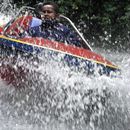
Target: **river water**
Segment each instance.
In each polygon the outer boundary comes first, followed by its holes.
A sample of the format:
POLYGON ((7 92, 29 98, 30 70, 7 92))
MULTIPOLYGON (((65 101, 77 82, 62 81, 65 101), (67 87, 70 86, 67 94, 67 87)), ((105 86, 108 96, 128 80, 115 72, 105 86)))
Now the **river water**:
MULTIPOLYGON (((40 61, 40 63, 32 58, 31 57, 29 61, 25 58, 20 55, 16 57, 15 61, 12 65, 11 58, 4 58, 0 62, 0 64, 4 63, 7 64, 7 62, 17 70, 19 67, 21 65, 29 69, 30 71, 35 69, 36 73, 27 74, 25 79, 20 79, 20 89, 15 87, 0 79, 0 129, 3 130, 42 130, 95 130, 130 130, 130 65, 130 50, 120 52, 118 51, 106 50, 99 48, 94 48, 94 50, 116 64, 120 67, 122 72, 121 77, 113 78, 108 77, 104 76, 88 77, 82 72, 72 71, 67 66, 63 68, 63 66, 52 61, 46 62, 45 63, 46 59, 40 61)), ((8 18, 6 13, 6 18, 1 15, 1 19, 7 21, 10 19, 10 15, 8 18)), ((2 20, 0 24, 6 23, 2 20)), ((6 2, 4 5, 8 4, 6 2)))

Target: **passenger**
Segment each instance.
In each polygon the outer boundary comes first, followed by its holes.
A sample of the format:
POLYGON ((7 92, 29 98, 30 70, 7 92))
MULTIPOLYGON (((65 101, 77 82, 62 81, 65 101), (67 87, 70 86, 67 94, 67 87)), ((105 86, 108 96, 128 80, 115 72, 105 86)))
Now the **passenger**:
POLYGON ((76 46, 81 47, 81 39, 75 34, 77 33, 72 32, 68 27, 62 24, 59 20, 59 10, 58 5, 53 2, 46 2, 41 4, 39 4, 36 8, 36 9, 40 15, 38 15, 38 18, 33 18, 29 29, 29 34, 34 37, 41 37, 52 40, 66 43, 75 45, 76 46))

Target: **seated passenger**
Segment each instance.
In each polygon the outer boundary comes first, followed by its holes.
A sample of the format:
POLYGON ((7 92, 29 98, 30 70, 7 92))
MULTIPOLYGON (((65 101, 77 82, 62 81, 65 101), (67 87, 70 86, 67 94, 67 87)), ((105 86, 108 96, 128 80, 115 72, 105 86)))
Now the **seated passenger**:
POLYGON ((33 17, 29 30, 29 35, 31 35, 33 37, 41 37, 52 40, 66 43, 71 44, 76 46, 81 47, 81 39, 73 32, 66 26, 61 23, 60 23, 58 18, 59 16, 59 12, 57 4, 56 4, 52 2, 46 2, 42 4, 41 3, 38 7, 39 11, 39 18, 35 18, 33 17))

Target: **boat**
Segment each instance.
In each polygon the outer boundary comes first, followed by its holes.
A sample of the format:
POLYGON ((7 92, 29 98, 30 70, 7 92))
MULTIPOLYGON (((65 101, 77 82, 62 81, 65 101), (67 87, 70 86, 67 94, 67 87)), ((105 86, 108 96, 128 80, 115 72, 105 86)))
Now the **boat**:
POLYGON ((120 68, 116 65, 108 60, 102 56, 94 52, 92 48, 88 43, 83 36, 78 30, 70 19, 63 15, 60 15, 60 17, 70 23, 70 24, 77 33, 80 36, 84 43, 83 47, 79 47, 77 46, 71 45, 57 41, 46 39, 39 37, 21 37, 22 33, 26 31, 29 25, 30 20, 34 17, 36 16, 35 11, 35 9, 31 7, 23 6, 13 20, 10 20, 7 24, 0 28, 0 47, 5 46, 3 47, 11 48, 16 51, 20 51, 20 52, 38 56, 43 55, 41 56, 46 56, 46 51, 47 53, 47 58, 50 59, 50 58, 54 59, 61 58, 57 61, 61 62, 61 61, 66 64, 70 67, 75 67, 79 69, 79 70, 83 69, 86 73, 87 75, 94 74, 98 72, 99 75, 105 75, 109 76, 113 73, 116 73, 120 71, 120 68), (59 55, 63 55, 61 57, 57 56, 59 55))

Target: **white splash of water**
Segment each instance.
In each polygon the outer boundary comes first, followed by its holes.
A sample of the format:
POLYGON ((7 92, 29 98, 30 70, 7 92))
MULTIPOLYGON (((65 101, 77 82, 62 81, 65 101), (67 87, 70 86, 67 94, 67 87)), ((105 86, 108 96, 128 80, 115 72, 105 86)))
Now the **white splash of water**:
POLYGON ((6 16, 6 15, 0 13, 0 25, 1 27, 7 24, 11 19, 11 17, 10 16, 6 16))
MULTIPOLYGON (((130 81, 129 76, 130 78, 130 62, 129 53, 116 53, 112 52, 108 53, 107 51, 99 50, 100 54, 102 53, 106 57, 114 62, 120 66, 122 71, 122 78, 118 78, 112 79, 108 77, 104 76, 96 77, 88 77, 83 73, 72 71, 69 67, 64 67, 56 62, 51 61, 43 58, 43 63, 32 62, 25 63, 25 59, 21 59, 18 57, 15 68, 18 69, 17 65, 24 65, 28 68, 35 69, 36 71, 36 76, 34 73, 33 80, 30 74, 30 77, 28 77, 31 82, 31 87, 29 82, 24 86, 28 89, 22 90, 16 90, 15 88, 8 85, 2 81, 0 81, 0 116, 0 125, 2 130, 11 129, 24 129, 36 130, 45 129, 54 130, 61 129, 65 130, 78 129, 103 130, 117 129, 121 130, 130 128, 129 122, 130 120, 130 107, 129 103, 130 97, 130 86, 129 88, 130 81), (105 107, 102 105, 101 100, 105 100, 103 91, 106 89, 112 93, 110 99, 109 98, 105 107), (93 110, 87 108, 95 106, 93 110), (88 91, 90 90, 94 90, 94 92, 88 91), (84 124, 84 119, 87 125, 84 124), (95 108, 98 106, 99 110, 95 108), (78 127, 74 128, 76 124, 78 127), (85 96, 88 94, 90 96, 85 96), (94 98, 97 96, 99 98, 94 98)), ((0 24, 2 24, 11 18, 3 14, 1 17, 2 21, 0 24)))
MULTIPOLYGON (((30 61, 26 63, 26 59, 21 59, 19 55, 16 61, 16 70, 18 65, 24 65, 28 68, 35 69, 36 73, 27 78, 32 82, 25 85, 26 89, 20 92, 10 88, 6 85, 3 86, 8 88, 8 91, 4 92, 3 90, 1 91, 4 96, 4 101, 14 106, 16 113, 9 108, 8 107, 9 115, 16 117, 13 119, 20 117, 26 120, 26 124, 31 127, 34 122, 35 126, 43 124, 47 127, 49 122, 53 122, 51 124, 52 128, 54 124, 58 122, 66 122, 69 126, 68 121, 72 126, 79 125, 81 130, 87 127, 90 129, 96 129, 101 130, 105 127, 106 130, 112 129, 113 127, 121 130, 123 126, 124 128, 130 127, 128 123, 130 118, 129 115, 130 111, 130 107, 129 102, 130 96, 129 91, 130 93, 129 84, 130 82, 129 77, 130 73, 129 68, 129 53, 119 53, 115 54, 111 52, 112 53, 107 55, 110 58, 121 67, 122 73, 122 78, 110 78, 105 76, 95 77, 88 77, 82 72, 73 71, 67 66, 63 67, 62 64, 57 63, 50 59, 43 58, 40 60, 40 64, 34 60, 30 61), (104 107, 101 100, 107 100, 104 98, 106 93, 102 91, 107 90, 109 91, 111 96, 108 95, 108 100, 104 107), (116 62, 115 57, 120 58, 116 62), (87 126, 84 126, 84 120, 87 124, 87 126), (85 108, 87 105, 91 109, 85 108), (95 106, 94 111, 91 107, 95 106), (95 127, 95 123, 99 123, 96 125, 95 127), (90 90, 94 90, 93 92, 90 90), (115 122, 115 124, 111 123, 115 122), (99 109, 95 108, 98 107, 99 109)), ((63 124, 63 128, 70 130, 73 128, 71 127, 67 128, 63 124)), ((106 51, 103 55, 107 54, 106 51)), ((56 124, 59 126, 61 124, 56 124)))
POLYGON ((15 10, 17 10, 15 6, 16 5, 12 5, 11 3, 11 0, 1 0, 0 3, 0 26, 2 26, 9 22, 9 20, 11 20, 13 18, 17 11, 15 10))

